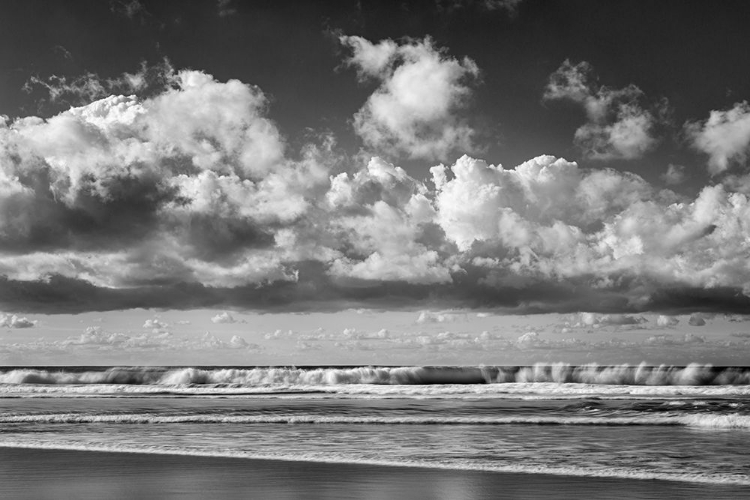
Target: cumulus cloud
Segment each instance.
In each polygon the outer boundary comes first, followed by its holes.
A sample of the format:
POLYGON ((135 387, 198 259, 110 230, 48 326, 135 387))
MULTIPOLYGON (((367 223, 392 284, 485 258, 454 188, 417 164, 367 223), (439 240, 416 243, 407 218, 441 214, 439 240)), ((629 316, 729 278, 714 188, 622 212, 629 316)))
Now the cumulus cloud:
MULTIPOLYGON (((417 310, 462 307, 502 307, 519 312, 549 311, 607 313, 653 309, 668 311, 702 310, 704 303, 728 311, 745 310, 750 303, 750 270, 747 266, 750 207, 747 195, 723 184, 706 187, 691 199, 653 186, 637 175, 608 169, 588 170, 562 158, 539 156, 510 169, 468 156, 431 168, 431 180, 417 180, 399 166, 376 156, 366 161, 342 159, 329 137, 292 152, 268 113, 268 101, 261 89, 234 79, 223 83, 200 71, 176 71, 174 83, 147 97, 114 95, 45 118, 29 117, 0 122, 0 302, 6 310, 25 311, 40 308, 53 312, 136 307, 307 309, 360 307, 409 307, 417 310)), ((407 63, 399 50, 427 50, 426 42, 372 44, 361 39, 352 57, 365 78, 381 74, 391 78, 407 63)), ((583 101, 597 94, 571 77, 564 91, 583 101)), ((431 47, 439 64, 462 65, 431 47)), ((607 324, 614 325, 623 318, 612 316, 607 324)))
POLYGON ((294 275, 285 268, 274 248, 274 234, 261 228, 268 223, 280 228, 299 216, 307 205, 302 192, 318 182, 305 159, 293 169, 284 158, 285 144, 273 123, 265 117, 266 98, 259 89, 234 80, 222 84, 202 72, 184 71, 176 75, 177 85, 147 99, 113 95, 44 120, 34 117, 19 119, 0 127, 0 157, 4 166, 0 175, 0 245, 16 254, 0 261, 0 273, 15 279, 53 274, 83 278, 104 286, 140 285, 149 282, 196 281, 214 285, 250 283, 265 279, 294 280, 294 275))
POLYGON ((126 350, 131 352, 164 351, 228 350, 258 350, 262 348, 256 344, 248 343, 244 338, 235 335, 228 341, 224 341, 208 332, 200 336, 180 337, 168 332, 160 332, 128 333, 107 331, 98 326, 88 327, 79 335, 74 335, 60 341, 48 342, 42 347, 46 350, 58 350, 70 352, 93 349, 100 352, 126 350))
POLYGON ((708 119, 703 122, 690 122, 686 124, 685 131, 694 148, 708 155, 708 170, 713 176, 725 171, 735 164, 745 165, 750 144, 750 107, 747 102, 735 103, 732 109, 711 111, 708 119))
POLYGON ((417 324, 434 323, 439 323, 454 322, 460 319, 466 319, 466 313, 445 312, 421 311, 416 321, 417 324))
POLYGON ((161 328, 167 328, 169 325, 166 323, 161 321, 157 318, 153 318, 155 319, 149 319, 144 322, 143 327, 144 328, 148 329, 161 328))
POLYGON ((220 324, 231 324, 236 322, 235 318, 227 311, 218 314, 212 317, 211 320, 213 323, 220 324))
POLYGON ((475 132, 462 114, 469 104, 472 92, 471 85, 479 77, 479 70, 475 62, 467 57, 461 60, 448 56, 445 51, 437 48, 429 37, 422 40, 409 40, 399 44, 391 40, 385 40, 375 44, 359 36, 340 36, 340 42, 352 52, 346 62, 357 69, 360 80, 376 80, 380 85, 354 117, 355 130, 369 148, 391 155, 405 155, 410 158, 441 159, 456 150, 467 152, 475 150, 474 141, 475 132))
POLYGON ((593 69, 589 63, 583 61, 574 65, 567 59, 550 77, 543 98, 548 101, 555 100, 569 100, 583 107, 589 121, 575 131, 575 142, 589 158, 602 160, 619 159, 638 159, 656 146, 658 142, 653 132, 658 119, 653 112, 643 108, 644 93, 636 86, 632 85, 617 90, 597 85, 593 69))
POLYGON ((446 283, 451 281, 449 270, 441 260, 439 253, 426 242, 421 241, 428 225, 434 217, 434 209, 427 196, 428 192, 425 185, 408 176, 404 170, 378 158, 372 158, 365 169, 355 174, 353 178, 344 173, 332 178, 330 189, 326 195, 327 205, 341 214, 331 220, 332 229, 350 245, 349 255, 344 254, 334 259, 330 272, 334 277, 374 281, 405 281, 422 284, 446 283))
POLYGON ((640 325, 648 321, 642 316, 638 316, 625 314, 600 314, 589 312, 582 312, 571 316, 562 326, 562 331, 567 332, 573 329, 583 328, 587 329, 592 328, 599 328, 609 326, 618 327, 632 327, 640 325))
POLYGON ((670 327, 675 326, 679 323, 679 319, 672 316, 659 315, 657 319, 657 325, 661 327, 670 327))
POLYGON ((31 328, 36 325, 37 321, 31 320, 25 317, 21 317, 14 314, 4 314, 0 316, 0 327, 13 328, 31 328))

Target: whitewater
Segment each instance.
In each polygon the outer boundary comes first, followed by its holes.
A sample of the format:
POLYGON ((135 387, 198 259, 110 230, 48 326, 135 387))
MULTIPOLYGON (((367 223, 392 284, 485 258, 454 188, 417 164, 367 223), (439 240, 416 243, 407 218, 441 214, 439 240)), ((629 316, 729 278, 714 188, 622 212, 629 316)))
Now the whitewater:
POLYGON ((436 468, 645 479, 750 486, 750 369, 743 367, 684 366, 539 364, 531 366, 421 367, 6 367, 0 369, 0 447, 87 450, 411 466, 436 468))

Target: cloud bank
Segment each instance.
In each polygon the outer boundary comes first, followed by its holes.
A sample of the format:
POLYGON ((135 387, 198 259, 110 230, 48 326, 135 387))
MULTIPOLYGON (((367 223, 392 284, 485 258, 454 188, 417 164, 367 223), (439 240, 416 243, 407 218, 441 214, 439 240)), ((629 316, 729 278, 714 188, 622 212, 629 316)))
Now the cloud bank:
MULTIPOLYGON (((0 305, 12 310, 73 311, 143 307, 293 309, 367 307, 501 307, 518 312, 744 310, 750 305, 748 195, 727 185, 707 186, 692 198, 656 189, 638 175, 607 169, 589 170, 562 158, 542 155, 508 169, 465 154, 453 162, 432 166, 430 180, 419 180, 385 158, 347 159, 329 139, 293 151, 269 115, 267 96, 258 87, 235 80, 222 82, 199 70, 178 71, 163 65, 159 85, 140 95, 109 95, 51 116, 4 119, 0 125, 0 305)), ((340 38, 351 51, 348 62, 364 80, 374 79, 379 85, 354 118, 354 127, 368 147, 412 158, 435 158, 473 147, 473 129, 461 118, 479 71, 470 59, 453 59, 428 40, 372 43, 359 37, 340 38)), ((582 143, 598 158, 636 158, 656 144, 650 133, 653 114, 639 106, 640 91, 635 86, 616 91, 594 86, 588 65, 565 63, 549 82, 546 99, 569 99, 583 106, 590 122, 579 129, 582 143)), ((724 148, 722 154, 733 159, 739 149, 724 148)), ((708 122, 695 129, 700 136, 711 128, 708 122)))

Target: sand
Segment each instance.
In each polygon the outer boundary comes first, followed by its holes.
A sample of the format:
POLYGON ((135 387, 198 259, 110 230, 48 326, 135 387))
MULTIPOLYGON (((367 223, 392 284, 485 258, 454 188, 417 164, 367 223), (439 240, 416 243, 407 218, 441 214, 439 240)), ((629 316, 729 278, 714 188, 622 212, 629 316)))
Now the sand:
POLYGON ((237 499, 392 499, 483 499, 506 498, 522 499, 609 498, 649 499, 678 498, 750 498, 750 488, 658 481, 589 478, 536 474, 518 474, 350 464, 340 464, 148 454, 5 448, 0 447, 0 498, 7 499, 237 499))

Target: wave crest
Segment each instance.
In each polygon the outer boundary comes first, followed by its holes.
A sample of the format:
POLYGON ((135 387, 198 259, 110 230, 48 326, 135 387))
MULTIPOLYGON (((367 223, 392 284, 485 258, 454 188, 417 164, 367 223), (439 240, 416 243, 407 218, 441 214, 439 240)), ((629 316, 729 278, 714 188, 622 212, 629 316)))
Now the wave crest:
POLYGON ((531 366, 429 367, 367 367, 333 368, 259 367, 251 368, 209 368, 117 367, 101 370, 59 370, 22 368, 0 372, 0 384, 29 384, 66 385, 85 384, 159 385, 167 386, 184 385, 234 385, 243 387, 284 386, 322 386, 360 384, 371 385, 491 384, 514 383, 566 383, 604 385, 669 386, 750 385, 750 369, 741 367, 714 367, 710 365, 692 364, 685 366, 650 366, 643 363, 639 365, 606 365, 590 364, 577 366, 562 363, 540 364, 531 366))

